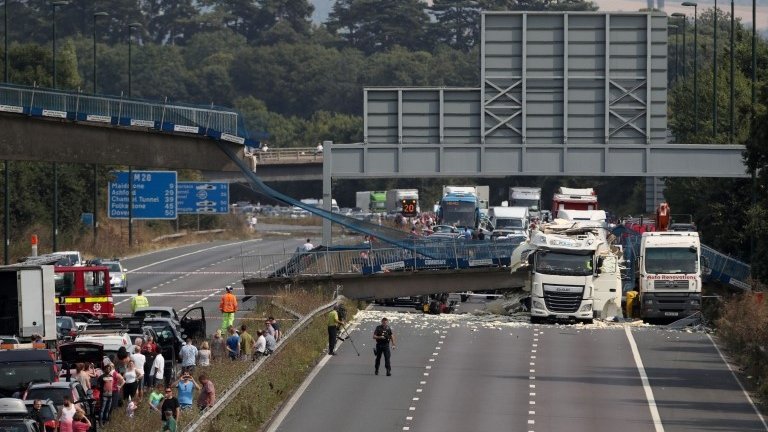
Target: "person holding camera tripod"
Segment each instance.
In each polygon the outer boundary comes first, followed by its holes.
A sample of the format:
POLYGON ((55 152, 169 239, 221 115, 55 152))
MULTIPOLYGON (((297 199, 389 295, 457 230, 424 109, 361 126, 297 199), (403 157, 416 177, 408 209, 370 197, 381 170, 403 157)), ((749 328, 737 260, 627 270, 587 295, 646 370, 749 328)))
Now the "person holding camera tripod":
POLYGON ((339 304, 335 304, 333 308, 328 315, 328 340, 329 344, 328 355, 335 355, 335 349, 338 331, 339 326, 344 326, 345 322, 339 318, 338 310, 339 308, 339 304))
POLYGON ((386 375, 391 377, 391 366, 390 359, 391 355, 390 344, 390 340, 392 348, 396 348, 396 341, 395 336, 389 324, 389 321, 386 317, 381 319, 381 324, 374 329, 373 338, 376 342, 375 352, 376 356, 375 363, 375 374, 378 376, 381 357, 383 354, 385 361, 386 375))

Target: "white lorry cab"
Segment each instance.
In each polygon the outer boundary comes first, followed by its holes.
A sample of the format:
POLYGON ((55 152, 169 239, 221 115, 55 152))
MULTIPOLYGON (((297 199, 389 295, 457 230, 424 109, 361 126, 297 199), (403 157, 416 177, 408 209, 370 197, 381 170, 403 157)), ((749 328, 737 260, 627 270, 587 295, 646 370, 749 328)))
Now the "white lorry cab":
POLYGON ((493 228, 492 238, 515 236, 520 236, 529 237, 529 226, 530 222, 529 211, 528 207, 491 207, 489 211, 488 218, 493 228))
POLYGON ((619 264, 621 260, 621 250, 608 243, 604 230, 596 227, 574 227, 573 222, 563 224, 549 224, 533 232, 529 243, 533 250, 527 257, 530 268, 531 321, 535 323, 549 319, 582 321, 589 323, 595 318, 610 318, 621 314, 621 301, 622 289, 619 264))

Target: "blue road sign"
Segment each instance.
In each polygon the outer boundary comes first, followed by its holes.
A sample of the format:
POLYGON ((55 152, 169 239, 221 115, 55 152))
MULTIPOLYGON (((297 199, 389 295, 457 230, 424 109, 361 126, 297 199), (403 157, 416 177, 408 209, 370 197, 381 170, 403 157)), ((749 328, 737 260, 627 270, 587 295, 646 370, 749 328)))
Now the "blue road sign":
MULTIPOLYGON (((132 219, 177 219, 177 173, 173 171, 132 171, 133 181, 133 200, 132 219)), ((129 179, 127 170, 114 172, 115 180, 109 183, 108 192, 108 217, 115 219, 127 219, 129 211, 129 179)))
POLYGON ((178 214, 227 214, 229 210, 229 183, 225 182, 178 182, 178 214))

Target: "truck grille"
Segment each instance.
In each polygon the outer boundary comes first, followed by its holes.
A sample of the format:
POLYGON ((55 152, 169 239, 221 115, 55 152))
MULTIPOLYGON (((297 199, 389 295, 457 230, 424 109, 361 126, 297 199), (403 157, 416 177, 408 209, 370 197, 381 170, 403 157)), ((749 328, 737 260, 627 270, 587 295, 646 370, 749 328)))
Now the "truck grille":
POLYGON ((688 280, 654 280, 654 289, 689 289, 689 284, 688 280))
POLYGON ((547 309, 552 312, 559 313, 572 313, 577 311, 581 303, 583 296, 584 287, 580 286, 550 285, 544 285, 544 298, 547 309))

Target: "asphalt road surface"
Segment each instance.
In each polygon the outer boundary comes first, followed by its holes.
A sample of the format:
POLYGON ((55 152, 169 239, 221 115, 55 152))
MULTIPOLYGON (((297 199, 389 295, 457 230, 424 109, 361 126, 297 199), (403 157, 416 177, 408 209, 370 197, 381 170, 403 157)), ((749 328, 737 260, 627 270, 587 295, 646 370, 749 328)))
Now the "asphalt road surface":
MULTIPOLYGON (((273 261, 245 260, 240 259, 240 255, 251 255, 282 254, 286 251, 293 251, 298 245, 303 244, 304 240, 292 239, 268 240, 218 241, 169 249, 122 260, 123 266, 128 269, 128 292, 124 294, 114 294, 117 316, 128 316, 130 312, 130 298, 136 295, 137 289, 142 289, 152 306, 173 306, 181 316, 191 309, 202 307, 205 311, 208 333, 212 334, 221 324, 221 315, 217 307, 227 285, 232 285, 242 310, 251 308, 258 299, 254 298, 243 304, 242 279, 258 271, 269 271, 274 268, 273 261)), ((240 323, 238 313, 235 321, 240 323)), ((199 314, 197 310, 190 314, 199 314)))
POLYGON ((622 324, 583 326, 535 325, 495 316, 446 315, 432 316, 381 309, 362 312, 358 327, 350 333, 360 354, 359 358, 349 342, 345 342, 334 357, 327 356, 314 379, 296 395, 296 400, 289 404, 270 430, 286 431, 333 430, 462 432, 466 431, 606 432, 689 431, 764 431, 768 430, 707 334, 666 330, 656 327, 626 327, 622 324), (393 376, 373 375, 372 330, 383 315, 389 317, 398 339, 397 348, 393 353, 393 376))

